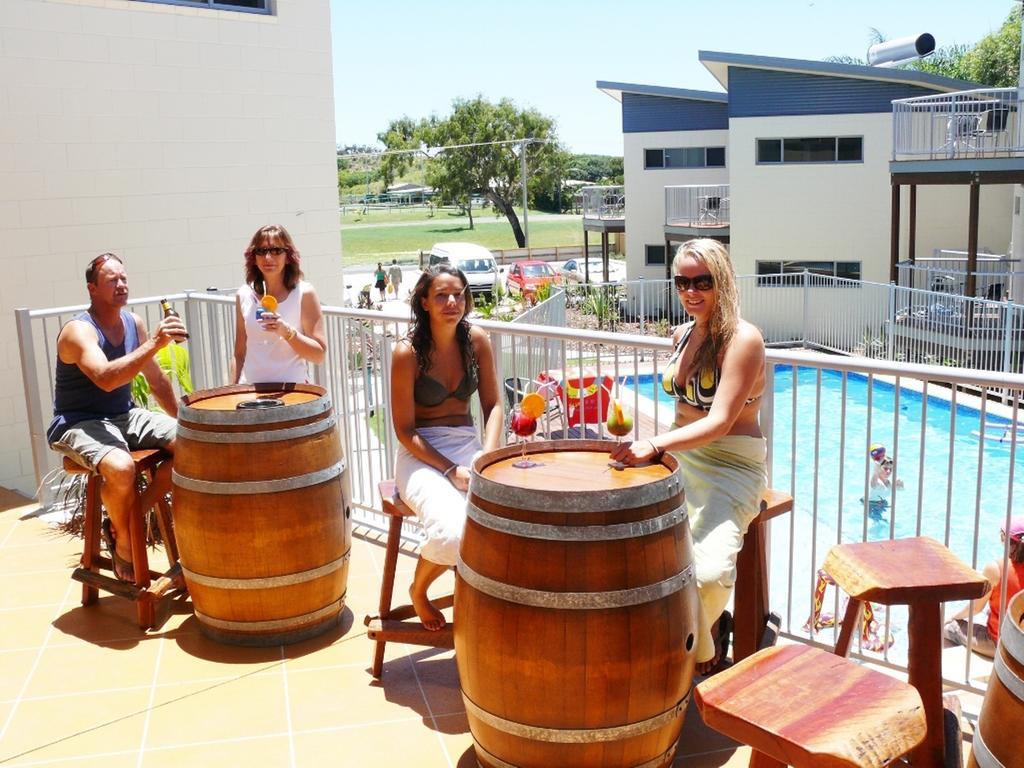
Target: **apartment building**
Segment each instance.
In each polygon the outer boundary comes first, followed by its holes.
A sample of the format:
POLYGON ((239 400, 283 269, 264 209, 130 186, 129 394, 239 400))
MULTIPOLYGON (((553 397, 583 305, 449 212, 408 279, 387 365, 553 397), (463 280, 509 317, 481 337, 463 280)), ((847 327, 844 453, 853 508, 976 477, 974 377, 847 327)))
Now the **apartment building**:
MULTIPOLYGON (((626 253, 630 278, 665 276, 665 252, 675 243, 693 236, 712 236, 728 242, 738 274, 769 274, 806 268, 824 274, 886 282, 890 274, 890 163, 893 147, 893 100, 963 91, 979 85, 914 71, 701 50, 698 58, 721 85, 722 93, 601 81, 596 86, 621 103, 625 180, 626 253)), ((968 242, 968 192, 965 187, 929 185, 916 190, 916 254, 929 255, 936 249, 965 250, 968 242)), ((995 253, 1008 253, 1012 212, 1012 186, 1006 184, 981 187, 979 248, 995 253)), ((907 243, 908 213, 904 204, 901 218, 902 242, 907 243)), ((935 122, 934 130, 944 136, 949 126, 935 122)))
MULTIPOLYGON (((342 292, 337 204, 334 117, 329 0, 4 0, 0 5, 0 207, 5 278, 0 285, 0 348, 7 363, 0 373, 0 485, 32 493, 35 483, 13 310, 20 307, 39 309, 86 303, 84 269, 95 255, 110 250, 124 257, 134 297, 161 295, 188 289, 238 286, 243 280, 242 253, 252 233, 262 224, 281 223, 291 231, 302 254, 302 267, 327 304, 340 301, 342 292)), ((53 355, 52 345, 38 354, 53 355)))

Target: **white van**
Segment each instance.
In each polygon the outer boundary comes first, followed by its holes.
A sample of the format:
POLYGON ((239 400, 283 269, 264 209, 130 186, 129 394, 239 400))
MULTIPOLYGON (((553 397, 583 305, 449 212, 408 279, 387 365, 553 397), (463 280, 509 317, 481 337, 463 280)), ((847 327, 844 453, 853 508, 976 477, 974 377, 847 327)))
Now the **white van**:
POLYGON ((490 301, 498 284, 500 271, 492 254, 487 248, 472 243, 458 242, 443 242, 434 244, 430 250, 427 265, 431 266, 438 263, 449 263, 462 271, 466 276, 471 292, 474 296, 483 295, 490 301))

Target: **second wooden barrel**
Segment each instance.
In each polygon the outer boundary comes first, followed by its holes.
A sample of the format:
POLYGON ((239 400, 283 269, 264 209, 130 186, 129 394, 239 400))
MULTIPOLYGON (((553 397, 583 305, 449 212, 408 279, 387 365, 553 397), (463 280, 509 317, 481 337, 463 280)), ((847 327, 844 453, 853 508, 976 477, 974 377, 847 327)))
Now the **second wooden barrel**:
POLYGON ((969 765, 978 768, 1024 768, 1024 748, 1021 744, 1021 734, 1024 730, 1024 591, 1007 601, 1007 609, 1000 626, 998 643, 993 666, 975 731, 969 765))
POLYGON ((291 643, 326 632, 340 622, 345 600, 352 533, 345 484, 346 469, 334 411, 324 388, 303 384, 236 385, 197 392, 185 398, 179 410, 173 478, 173 517, 183 571, 201 629, 209 637, 226 643, 261 646, 291 643))
POLYGON ((668 454, 654 465, 618 471, 607 466, 611 441, 554 441, 531 445, 528 456, 539 465, 528 469, 516 468, 519 448, 506 448, 481 456, 474 464, 456 579, 454 637, 462 693, 479 763, 486 768, 520 768, 640 766, 654 768, 671 765, 691 689, 698 609, 690 532, 676 460, 668 454))

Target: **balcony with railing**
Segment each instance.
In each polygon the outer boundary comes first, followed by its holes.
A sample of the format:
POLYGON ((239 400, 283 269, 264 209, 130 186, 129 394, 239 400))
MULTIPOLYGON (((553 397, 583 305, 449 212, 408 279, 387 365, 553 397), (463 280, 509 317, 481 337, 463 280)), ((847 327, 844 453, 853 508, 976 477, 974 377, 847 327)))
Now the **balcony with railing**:
POLYGON ((584 229, 593 231, 622 232, 625 228, 625 197, 624 186, 620 185, 613 186, 601 186, 583 187, 580 191, 582 206, 584 229))
MULTIPOLYGON (((1024 125, 1020 119, 1021 103, 1019 92, 1014 88, 988 88, 897 100, 893 101, 893 136, 892 161, 897 162, 921 160, 982 161, 980 167, 1002 167, 1007 159, 1019 161, 1012 168, 1024 168, 1024 125)), ((970 164, 958 161, 957 166, 970 164)))
POLYGON ((695 230, 715 230, 721 234, 727 234, 730 223, 730 208, 729 185, 677 185, 665 187, 665 227, 667 233, 675 232, 686 235, 696 234, 695 230))
POLYGON ((902 287, 956 295, 965 295, 968 278, 973 276, 976 297, 994 300, 1018 300, 1024 297, 1024 269, 1019 260, 996 254, 978 253, 975 271, 967 271, 967 254, 959 251, 937 250, 932 257, 918 257, 913 261, 902 261, 897 263, 897 284, 902 287))

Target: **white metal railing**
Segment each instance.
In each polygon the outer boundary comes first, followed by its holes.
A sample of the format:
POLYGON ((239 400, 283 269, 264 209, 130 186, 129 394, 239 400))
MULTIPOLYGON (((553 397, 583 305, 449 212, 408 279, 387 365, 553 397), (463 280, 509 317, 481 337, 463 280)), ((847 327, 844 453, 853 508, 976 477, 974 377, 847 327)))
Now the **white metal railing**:
POLYGON ((893 160, 930 159, 953 159, 1024 156, 1024 128, 1020 119, 1020 101, 1017 88, 987 88, 897 100, 893 100, 893 160))
POLYGON ((972 273, 975 278, 975 291, 977 296, 995 300, 1006 300, 1010 297, 1019 299, 1024 297, 1024 273, 1018 260, 997 256, 978 254, 977 270, 970 274, 966 267, 966 259, 953 256, 945 257, 918 257, 914 262, 902 261, 897 263, 897 285, 950 294, 963 295, 967 285, 967 279, 972 273))
MULTIPOLYGON (((762 400, 761 423, 769 445, 770 484, 794 494, 795 512, 771 524, 771 604, 783 615, 782 634, 808 643, 820 640, 803 627, 812 605, 816 572, 831 543, 924 534, 940 539, 973 567, 1006 555, 998 543, 998 526, 1019 504, 1024 485, 1016 427, 1024 376, 770 348, 767 353, 767 389, 762 400), (869 444, 885 442, 904 487, 894 490, 885 520, 873 521, 868 513, 869 444), (1009 407, 997 405, 988 394, 1008 394, 1009 407), (1002 442, 984 438, 995 425, 1002 429, 1002 442), (958 388, 968 387, 977 394, 970 398, 958 388)), ((314 380, 327 388, 338 412, 348 462, 353 518, 363 526, 383 528, 375 483, 391 474, 396 443, 389 416, 391 343, 405 333, 408 314, 325 307, 328 361, 315 369, 314 380)), ((614 391, 635 414, 634 439, 670 429, 674 406, 659 394, 661 373, 670 351, 670 339, 526 324, 478 321, 494 343, 499 378, 537 380, 542 372, 559 382, 591 376, 615 381, 614 391)), ((77 308, 17 312, 31 437, 43 464, 57 464, 42 435, 52 402, 53 340, 59 327, 77 308)), ((184 306, 194 381, 202 388, 226 383, 234 330, 231 298, 190 291, 170 298, 184 306)), ((866 288, 816 288, 811 280, 797 287, 755 290, 754 277, 743 283, 744 311, 757 309, 749 294, 772 296, 772 304, 800 305, 778 291, 805 291, 823 304, 811 306, 816 334, 823 314, 836 313, 837 296, 855 296, 866 288)), ((897 643, 882 654, 862 654, 898 668, 905 664, 905 613, 896 608, 880 613, 884 634, 893 633, 897 643)), ((604 437, 601 401, 595 410, 552 436, 604 437)), ((974 689, 969 657, 962 668, 944 670, 948 683, 974 689)), ((150 325, 157 321, 155 298, 132 302, 150 325)), ((560 406, 569 410, 568 386, 562 387, 560 406)))
MULTIPOLYGON (((738 277, 742 315, 760 328, 767 344, 808 347, 817 350, 892 361, 961 366, 990 371, 1020 372, 1024 361, 1024 306, 1002 301, 968 298, 939 292, 804 273, 738 277)), ((622 322, 637 323, 642 334, 654 326, 665 336, 670 327, 689 320, 679 303, 670 280, 643 279, 622 283, 565 286, 566 305, 597 319, 600 330, 618 330, 622 322)))
POLYGON ((581 188, 583 219, 609 220, 625 220, 625 199, 624 186, 618 185, 616 186, 594 186, 581 188))
POLYGON ((665 226, 694 227, 724 227, 730 224, 730 211, 729 184, 721 185, 674 185, 665 187, 665 226))

